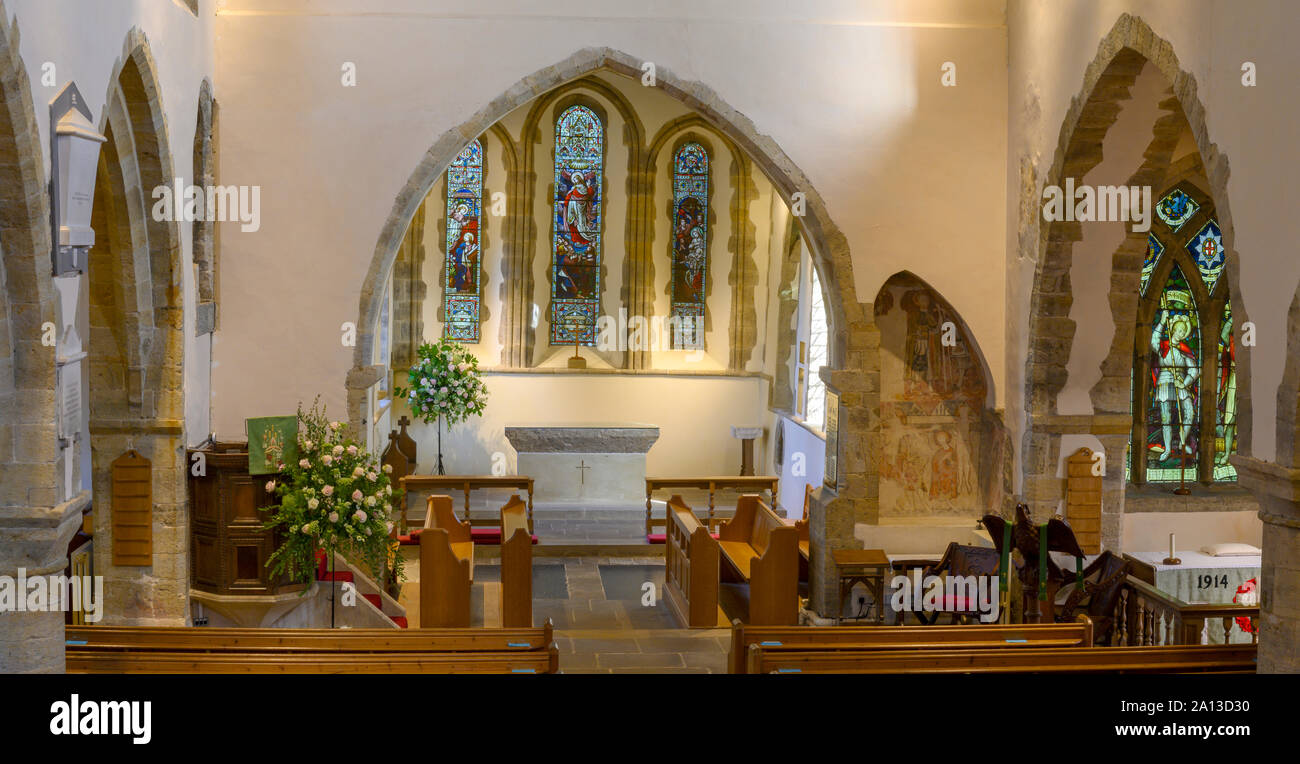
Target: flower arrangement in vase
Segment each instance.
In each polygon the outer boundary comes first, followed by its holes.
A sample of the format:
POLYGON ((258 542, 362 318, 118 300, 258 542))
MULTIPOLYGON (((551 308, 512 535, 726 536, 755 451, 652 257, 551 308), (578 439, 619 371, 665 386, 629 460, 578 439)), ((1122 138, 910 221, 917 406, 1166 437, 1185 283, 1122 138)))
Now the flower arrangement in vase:
POLYGON ((448 427, 465 420, 472 415, 481 415, 486 405, 487 389, 479 371, 477 358, 461 345, 442 337, 435 343, 424 343, 418 349, 417 360, 408 371, 409 388, 395 387, 394 396, 405 398, 414 415, 427 423, 438 423, 438 451, 437 474, 445 474, 442 451, 441 437, 444 421, 448 427))
POLYGON ((291 581, 306 582, 314 579, 317 549, 324 550, 332 562, 335 551, 362 562, 377 574, 387 566, 400 581, 403 577, 401 556, 392 554, 393 494, 388 465, 379 466, 375 457, 346 436, 347 425, 327 419, 324 409, 315 402, 310 411, 297 410, 299 461, 285 465, 280 478, 267 481, 265 489, 280 499, 265 527, 283 529, 283 542, 268 558, 267 565, 277 576, 287 572, 291 581))

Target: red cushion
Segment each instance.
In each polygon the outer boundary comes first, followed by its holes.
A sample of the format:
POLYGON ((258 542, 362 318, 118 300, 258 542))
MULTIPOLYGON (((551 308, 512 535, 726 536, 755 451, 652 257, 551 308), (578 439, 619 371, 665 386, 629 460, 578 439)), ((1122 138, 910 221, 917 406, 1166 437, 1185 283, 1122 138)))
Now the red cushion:
POLYGON ((382 610, 382 600, 379 594, 363 594, 362 596, 378 609, 382 610))
POLYGON ((419 536, 423 529, 416 529, 411 531, 408 535, 399 535, 397 539, 400 545, 419 545, 419 536))
POLYGON ((401 628, 408 628, 408 621, 406 617, 402 616, 392 616, 391 620, 395 623, 401 628))
MULTIPOLYGON (((471 528, 471 539, 475 544, 494 545, 499 545, 501 542, 501 529, 495 527, 471 528)), ((538 543, 538 538, 535 534, 531 536, 531 541, 534 545, 538 543)))
POLYGON ((336 571, 332 573, 327 572, 318 576, 318 580, 323 581, 350 582, 354 582, 354 574, 350 571, 336 571))

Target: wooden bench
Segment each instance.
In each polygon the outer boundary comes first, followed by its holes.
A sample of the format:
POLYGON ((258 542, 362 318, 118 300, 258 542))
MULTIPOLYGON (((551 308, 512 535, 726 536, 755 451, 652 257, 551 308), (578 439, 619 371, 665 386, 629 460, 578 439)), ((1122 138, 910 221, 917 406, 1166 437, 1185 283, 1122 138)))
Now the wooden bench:
POLYGON ((1112 647, 1072 647, 1009 649, 1005 648, 956 650, 942 649, 886 650, 792 651, 752 644, 748 649, 747 673, 820 673, 843 674, 870 673, 890 674, 913 673, 937 674, 1002 673, 1254 673, 1256 669, 1256 645, 1112 647))
POLYGON ((512 629, 309 629, 186 627, 85 626, 66 628, 67 651, 166 651, 266 653, 371 652, 504 652, 544 650, 553 640, 553 626, 549 618, 543 627, 512 629))
POLYGON ((679 623, 692 628, 715 628, 723 622, 718 603, 720 554, 718 543, 678 494, 669 499, 667 507, 669 523, 666 528, 665 563, 665 598, 679 623))
POLYGON ((420 551, 420 609, 419 618, 421 627, 470 627, 470 604, 474 562, 474 546, 470 533, 470 524, 456 519, 449 496, 429 496, 424 527, 419 537, 420 551))
POLYGON ((747 494, 739 498, 735 516, 720 527, 718 545, 727 568, 749 586, 749 623, 760 625, 795 625, 797 621, 798 599, 798 531, 778 517, 757 495, 747 494))
POLYGON ((513 495, 500 510, 500 520, 502 531, 501 560, 501 625, 507 628, 531 627, 532 623, 532 537, 525 505, 518 495, 513 495))
POLYGON ((1035 647, 1093 647, 1093 624, 1087 616, 1080 616, 1078 621, 1071 623, 1006 625, 992 624, 941 626, 777 627, 745 625, 738 620, 733 621, 731 649, 729 655, 729 672, 745 674, 749 647, 756 644, 782 654, 801 650, 813 652, 887 650, 1026 648, 1035 647))
POLYGON ((69 673, 553 673, 558 670, 558 654, 553 639, 553 627, 549 619, 542 628, 512 629, 283 629, 89 626, 68 629, 66 653, 69 673))
POLYGON ((667 478, 646 478, 646 517, 645 530, 648 543, 665 543, 666 533, 654 533, 654 527, 667 527, 668 518, 652 518, 652 498, 655 491, 671 489, 694 489, 708 491, 707 527, 710 533, 716 532, 715 501, 717 490, 730 490, 748 493, 767 490, 773 505, 778 503, 778 490, 779 478, 772 476, 706 476, 701 477, 667 478))
POLYGON ((556 673, 558 669, 558 648, 553 642, 545 651, 488 652, 292 653, 264 653, 172 651, 68 651, 66 658, 66 673, 79 674, 325 674, 467 674, 556 673))
POLYGON ((806 580, 807 565, 810 560, 810 545, 809 522, 811 499, 814 490, 812 484, 807 484, 805 490, 802 517, 793 524, 798 532, 798 549, 803 562, 801 564, 801 580, 806 580))
MULTIPOLYGON (((532 477, 517 475, 478 475, 470 476, 448 475, 408 475, 400 480, 403 491, 437 491, 446 492, 454 489, 464 493, 464 520, 470 523, 470 497, 473 490, 500 488, 525 491, 527 498, 527 521, 530 534, 534 532, 533 507, 534 481, 532 477)), ((480 543, 496 543, 502 540, 500 527, 486 527, 472 530, 472 537, 480 543)), ((499 525, 499 519, 481 518, 475 522, 481 526, 499 525)))

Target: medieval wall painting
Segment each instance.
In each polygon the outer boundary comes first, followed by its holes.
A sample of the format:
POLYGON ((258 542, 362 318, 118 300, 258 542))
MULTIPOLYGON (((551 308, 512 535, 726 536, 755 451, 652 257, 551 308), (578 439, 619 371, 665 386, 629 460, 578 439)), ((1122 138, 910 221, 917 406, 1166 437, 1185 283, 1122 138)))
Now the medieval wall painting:
POLYGON ((983 511, 987 501, 979 479, 981 463, 990 455, 981 453, 987 427, 984 414, 988 389, 981 363, 955 312, 928 287, 913 277, 900 273, 886 282, 875 303, 876 320, 881 332, 882 450, 879 459, 881 516, 974 516, 983 511))

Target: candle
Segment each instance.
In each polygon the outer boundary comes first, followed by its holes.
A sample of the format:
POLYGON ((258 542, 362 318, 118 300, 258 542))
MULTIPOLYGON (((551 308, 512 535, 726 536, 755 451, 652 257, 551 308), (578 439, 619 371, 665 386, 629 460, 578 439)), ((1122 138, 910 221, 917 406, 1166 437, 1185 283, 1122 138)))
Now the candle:
POLYGON ((1169 539, 1169 558, 1171 559, 1175 558, 1175 534, 1170 532, 1169 539))

